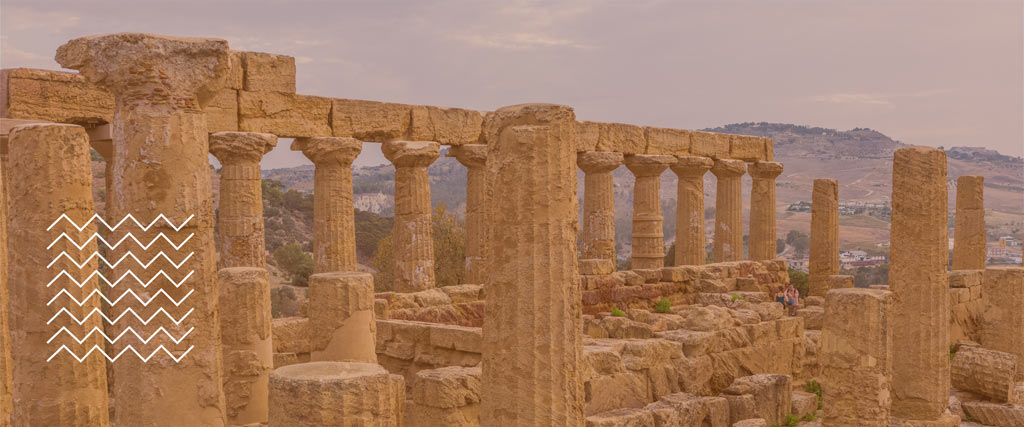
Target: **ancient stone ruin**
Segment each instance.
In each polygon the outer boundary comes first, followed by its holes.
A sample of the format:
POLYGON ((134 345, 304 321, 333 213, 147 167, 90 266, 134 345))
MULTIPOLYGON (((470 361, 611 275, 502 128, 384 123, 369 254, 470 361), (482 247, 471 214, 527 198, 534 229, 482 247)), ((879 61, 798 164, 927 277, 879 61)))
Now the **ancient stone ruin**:
POLYGON ((990 426, 1024 426, 1024 268, 985 268, 981 179, 962 176, 958 185, 953 271, 947 271, 947 184, 944 152, 915 146, 896 151, 893 166, 892 270, 889 284, 857 289, 838 269, 838 186, 835 180, 814 181, 810 290, 792 317, 768 293, 790 284, 786 261, 776 258, 775 180, 783 171, 768 138, 578 120, 571 106, 529 103, 482 111, 295 94, 295 59, 283 55, 232 51, 224 40, 118 33, 74 39, 57 50, 58 63, 79 73, 24 69, 1 71, 0 189, 0 426, 658 426, 952 426, 968 420, 990 426), (272 319, 264 242, 260 160, 285 137, 315 165, 313 264, 308 305, 301 316, 272 319), (395 284, 388 292, 374 292, 373 275, 357 271, 351 163, 368 143, 378 143, 395 169, 395 284), (436 287, 428 166, 444 153, 467 167, 466 284, 436 287), (616 271, 612 171, 622 165, 635 176, 632 269, 616 271), (679 178, 675 256, 666 266, 660 176, 670 170, 679 178), (106 209, 97 213, 91 191, 90 146, 105 159, 106 209), (713 236, 704 232, 704 180, 710 171, 718 187, 713 236), (744 253, 742 177, 752 177, 748 250, 744 253), (209 153, 223 164, 216 215, 209 171, 209 153), (706 238, 713 237, 713 264, 706 263, 706 238), (577 175, 583 176, 583 195, 577 195, 577 175))

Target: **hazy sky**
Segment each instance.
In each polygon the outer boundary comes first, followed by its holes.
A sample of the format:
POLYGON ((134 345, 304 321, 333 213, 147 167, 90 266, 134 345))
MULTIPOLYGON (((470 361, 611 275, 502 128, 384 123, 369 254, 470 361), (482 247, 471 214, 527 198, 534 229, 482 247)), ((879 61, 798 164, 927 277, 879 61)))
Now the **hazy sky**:
MULTIPOLYGON (((144 0, 1 0, 2 67, 60 68, 53 59, 56 48, 67 40, 84 35, 125 31, 226 38, 233 49, 265 51, 296 56, 299 93, 489 110, 526 101, 570 104, 581 119, 694 129, 748 121, 783 122, 842 129, 869 126, 905 143, 940 146, 982 146, 1020 157, 1024 152, 1024 1, 1008 1, 724 1, 456 1, 144 0)), ((294 166, 305 162, 284 143, 264 161, 264 167, 294 166)), ((368 144, 357 163, 376 164, 383 161, 377 144, 368 144)))

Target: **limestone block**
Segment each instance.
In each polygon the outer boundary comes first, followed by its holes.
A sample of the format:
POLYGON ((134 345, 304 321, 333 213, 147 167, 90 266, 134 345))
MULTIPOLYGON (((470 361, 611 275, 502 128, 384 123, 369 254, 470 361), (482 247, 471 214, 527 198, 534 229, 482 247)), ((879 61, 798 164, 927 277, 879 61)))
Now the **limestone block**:
POLYGON ((438 408, 419 404, 411 400, 407 400, 405 404, 405 414, 404 427, 479 427, 479 404, 474 404, 456 408, 438 408))
POLYGON ((456 146, 466 144, 475 144, 479 142, 482 129, 483 115, 478 111, 455 108, 446 108, 430 106, 414 106, 411 111, 411 126, 408 139, 412 140, 433 141, 443 144, 456 146))
POLYGON ((951 363, 951 385, 960 390, 970 391, 990 398, 997 402, 1006 402, 1010 401, 1016 386, 1015 379, 1017 364, 1017 356, 1009 353, 985 349, 974 346, 961 346, 957 351, 951 363))
POLYGON ((1024 303, 1024 268, 987 268, 984 274, 982 292, 984 303, 983 326, 981 330, 981 343, 985 348, 1004 352, 1016 355, 1018 359, 1016 378, 1018 382, 1024 381, 1024 332, 1024 310, 1020 310, 1024 303))
POLYGON ((243 57, 246 52, 238 51, 231 51, 229 55, 229 70, 225 78, 224 85, 225 89, 240 90, 244 90, 244 85, 245 73, 243 63, 243 57))
POLYGON ((332 123, 334 136, 356 138, 363 141, 382 142, 397 139, 404 139, 410 130, 412 118, 411 112, 414 106, 403 104, 347 99, 332 99, 332 123))
POLYGON ((854 277, 850 275, 832 275, 828 277, 828 289, 830 290, 834 289, 855 288, 854 277))
POLYGON ((273 371, 270 378, 270 398, 269 427, 360 426, 379 426, 398 427, 402 421, 405 398, 404 379, 399 375, 390 375, 383 367, 374 364, 347 362, 312 362, 279 368, 273 371))
POLYGON ((818 410, 818 396, 815 394, 798 391, 794 391, 792 394, 792 405, 790 413, 802 418, 805 414, 814 413, 818 410))
POLYGON ((641 409, 621 409, 616 411, 606 412, 586 417, 586 427, 647 427, 654 426, 654 418, 651 412, 641 409))
POLYGON ((272 339, 275 353, 308 353, 310 350, 310 339, 309 318, 303 317, 289 317, 273 319, 272 324, 272 339))
POLYGON ((257 52, 241 52, 241 58, 244 71, 244 90, 251 92, 281 92, 294 94, 296 90, 296 72, 295 59, 289 56, 257 52))
POLYGON ((579 270, 581 275, 607 275, 615 272, 615 265, 611 260, 605 259, 581 259, 579 262, 579 270))
POLYGON ((823 307, 819 306, 808 306, 797 310, 797 316, 804 318, 804 325, 805 329, 814 330, 818 330, 822 329, 825 316, 825 311, 823 307))
POLYGON ((774 161, 774 141, 770 138, 765 137, 761 139, 764 141, 765 153, 765 161, 774 161))
POLYGON ((649 385, 645 377, 641 374, 630 372, 620 372, 592 377, 585 382, 586 414, 594 414, 613 410, 625 407, 641 408, 648 403, 647 397, 649 385))
POLYGON ((416 373, 412 385, 411 394, 412 400, 418 404, 438 408, 455 408, 480 403, 480 379, 481 371, 480 367, 467 367, 453 366, 443 368, 423 370, 416 373))
POLYGON ((755 397, 750 394, 742 394, 740 395, 726 395, 722 396, 729 402, 729 419, 734 424, 739 421, 755 417, 757 413, 755 397))
POLYGON ((373 311, 373 300, 374 292, 372 276, 368 273, 321 273, 310 276, 310 315, 311 357, 312 361, 355 361, 376 363, 375 344, 376 324, 373 311))
POLYGON ((768 424, 766 420, 761 418, 753 418, 739 421, 733 424, 732 427, 768 427, 768 424))
POLYGON ((207 126, 210 133, 225 131, 238 131, 238 91, 233 89, 222 89, 216 93, 208 105, 204 108, 207 118, 207 126))
POLYGON ((729 408, 728 401, 722 397, 701 397, 701 401, 704 407, 705 412, 705 416, 701 425, 709 427, 727 427, 729 422, 729 408))
POLYGON ((759 137, 740 135, 732 135, 730 139, 730 144, 729 157, 749 162, 763 161, 767 161, 766 156, 765 142, 763 138, 759 137))
POLYGON ((693 156, 709 157, 713 159, 723 159, 729 157, 730 149, 730 135, 710 133, 710 132, 693 131, 691 134, 691 147, 690 151, 693 156))
POLYGON ((667 154, 679 156, 688 156, 690 152, 690 131, 669 128, 645 127, 645 131, 647 142, 646 154, 667 154))
POLYGON ((687 393, 677 393, 664 396, 657 402, 647 405, 644 409, 652 413, 655 427, 694 426, 700 425, 705 417, 707 411, 701 398, 687 393))
POLYGON ((824 306, 824 296, 809 296, 804 299, 804 306, 824 306))
MULTIPOLYGON (((792 404, 792 389, 791 378, 787 375, 765 374, 759 374, 735 379, 731 385, 723 391, 726 399, 730 400, 730 407, 734 408, 732 397, 750 395, 752 399, 751 416, 746 418, 762 418, 773 423, 781 423, 789 412, 792 404)), ((743 420, 737 414, 747 414, 747 409, 744 402, 740 411, 732 411, 731 420, 743 420)))
POLYGON ((600 123, 599 128, 599 139, 595 151, 618 152, 625 154, 645 154, 647 143, 643 127, 632 125, 616 123, 600 123))
POLYGON ((114 98, 111 93, 87 82, 83 76, 75 73, 19 68, 0 70, 0 90, 4 95, 0 100, 0 118, 30 119, 89 125, 108 123, 113 121, 114 98))
POLYGON ((957 270, 949 271, 948 278, 950 288, 968 288, 968 289, 982 286, 984 274, 984 268, 979 270, 957 270))
POLYGON ((288 138, 326 136, 332 136, 330 117, 332 101, 328 98, 280 92, 258 92, 240 91, 238 99, 239 120, 239 131, 269 133, 288 138))
POLYGON ((271 327, 271 314, 268 275, 266 268, 248 267, 235 267, 218 270, 219 304, 221 311, 221 333, 223 349, 224 381, 225 400, 229 422, 233 424, 259 423, 267 421, 267 390, 270 371, 274 368, 271 327))
POLYGON ((1015 427, 1024 426, 1024 406, 1011 405, 988 402, 979 401, 975 402, 962 402, 962 407, 965 413, 976 421, 988 426, 1007 427, 1015 427))
POLYGON ((431 329, 429 335, 429 342, 432 346, 451 349, 461 351, 477 353, 482 353, 482 332, 480 327, 467 327, 451 325, 434 325, 431 329))
MULTIPOLYGON (((308 362, 308 357, 301 358, 298 353, 273 353, 273 368, 279 368, 281 367, 295 364, 308 362)), ((308 352, 304 354, 308 356, 308 352)))
POLYGON ((600 123, 596 122, 582 121, 578 121, 576 126, 577 132, 577 152, 593 152, 597 150, 597 145, 600 138, 600 123))

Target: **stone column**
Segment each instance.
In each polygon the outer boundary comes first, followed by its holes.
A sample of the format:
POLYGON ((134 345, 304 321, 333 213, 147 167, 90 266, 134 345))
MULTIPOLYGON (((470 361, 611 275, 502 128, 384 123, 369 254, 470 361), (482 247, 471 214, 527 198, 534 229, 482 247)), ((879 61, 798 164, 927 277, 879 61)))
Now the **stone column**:
POLYGON ((578 202, 576 188, 575 115, 570 107, 540 104, 527 104, 502 108, 488 115, 483 126, 494 139, 488 140, 488 216, 490 220, 486 301, 488 308, 483 327, 483 360, 480 422, 482 426, 584 426, 584 394, 582 378, 582 347, 581 294, 577 263, 578 202))
POLYGON ((101 334, 100 298, 93 291, 100 289, 99 282, 92 274, 99 269, 96 257, 86 262, 97 250, 96 241, 87 242, 96 232, 96 224, 92 223, 79 232, 76 227, 85 225, 94 214, 89 146, 85 131, 80 126, 59 124, 40 124, 15 127, 10 136, 10 224, 9 246, 17 249, 9 252, 11 269, 9 294, 12 364, 14 381, 12 423, 16 426, 108 426, 106 361, 100 352, 105 344, 101 334), (57 221, 64 214, 70 219, 57 221))
POLYGON ((986 349, 978 346, 969 346, 963 345, 958 349, 951 363, 951 385, 958 390, 973 392, 987 397, 996 402, 1007 402, 1012 400, 1016 383, 1015 379, 1016 375, 1018 359, 1016 355, 1004 352, 986 349))
POLYGON ((317 137, 313 138, 296 138, 290 148, 294 151, 301 151, 314 165, 314 273, 339 272, 357 271, 357 262, 355 240, 354 201, 351 164, 361 151, 362 143, 352 138, 342 137, 317 137))
MULTIPOLYGON (((8 308, 8 303, 0 303, 0 427, 10 427, 10 415, 12 411, 12 390, 10 342, 8 308)), ((9 252, 7 248, 7 202, 7 194, 6 187, 2 183, 8 172, 2 168, 9 166, 6 162, 0 162, 0 248, 3 252, 0 256, 0 301, 9 301, 7 284, 8 272, 8 260, 9 252)))
POLYGON ((954 243, 952 270, 981 270, 985 268, 986 260, 986 237, 983 196, 984 176, 970 176, 964 175, 957 179, 954 243))
POLYGON ((315 274, 310 277, 309 302, 309 321, 312 361, 351 361, 377 363, 375 350, 376 323, 374 315, 374 288, 372 275, 368 273, 356 273, 325 273, 315 274))
POLYGON ((610 152, 582 152, 577 154, 577 164, 585 175, 583 208, 582 259, 604 259, 616 264, 614 194, 614 184, 611 172, 620 166, 624 161, 622 153, 610 152))
POLYGON ((220 244, 220 267, 266 267, 266 260, 260 159, 277 145, 277 137, 271 134, 243 132, 217 132, 209 136, 210 152, 221 162, 220 194, 217 218, 217 238, 220 244))
POLYGON ((390 141, 383 144, 382 151, 385 156, 395 166, 395 208, 393 242, 395 263, 392 290, 399 292, 415 292, 435 287, 434 254, 432 235, 432 214, 428 168, 439 156, 439 144, 435 142, 413 141, 390 141))
POLYGON ((223 426, 226 422, 222 384, 220 327, 210 175, 207 121, 201 108, 221 86, 229 67, 228 43, 221 39, 181 38, 132 33, 77 38, 60 47, 55 58, 65 68, 78 69, 87 80, 108 89, 116 98, 113 122, 114 160, 113 193, 109 199, 108 217, 118 219, 130 214, 142 224, 153 224, 144 231, 130 221, 110 234, 117 241, 130 233, 142 243, 164 236, 145 250, 133 243, 111 251, 115 260, 130 251, 142 260, 153 261, 147 268, 133 262, 121 264, 111 272, 117 278, 130 271, 142 278, 152 278, 161 270, 171 279, 159 277, 146 286, 136 280, 122 280, 117 289, 150 296, 162 290, 171 298, 159 296, 147 306, 129 296, 118 304, 145 315, 159 309, 165 310, 146 325, 129 315, 113 326, 111 333, 119 334, 129 326, 146 332, 166 328, 146 344, 122 338, 110 348, 117 353, 130 345, 144 355, 154 354, 148 362, 128 353, 113 364, 115 425, 126 426, 223 426), (169 255, 180 267, 165 258, 156 258, 159 251, 169 255), (179 306, 171 303, 186 298, 179 306))
POLYGON ((273 348, 271 340, 272 323, 269 278, 267 270, 261 267, 233 267, 218 270, 219 300, 221 317, 221 332, 223 347, 223 361, 225 374, 223 382, 229 425, 242 425, 268 422, 268 390, 269 374, 273 367, 273 348))
POLYGON ((448 157, 454 157, 467 168, 467 179, 465 221, 466 240, 465 245, 465 283, 476 284, 482 284, 485 280, 485 269, 484 254, 486 250, 486 229, 487 225, 486 212, 486 162, 487 146, 482 144, 471 144, 451 147, 448 152, 448 157))
POLYGON ((742 197, 742 176, 746 171, 746 164, 740 160, 721 159, 715 161, 711 171, 717 179, 715 231, 713 257, 715 263, 741 260, 743 256, 742 197))
POLYGON ((892 208, 889 286, 895 296, 893 369, 893 416, 906 420, 938 420, 948 406, 950 379, 948 336, 950 310, 946 267, 948 258, 946 159, 944 152, 935 148, 909 147, 897 150, 894 154, 892 208))
POLYGON ((752 184, 750 208, 749 259, 754 260, 768 260, 776 258, 776 179, 783 171, 783 163, 775 162, 763 162, 759 161, 750 165, 748 171, 752 178, 752 184))
POLYGON ((674 264, 678 266, 687 265, 702 265, 706 263, 704 205, 704 175, 713 165, 713 160, 705 157, 683 156, 670 167, 678 177, 677 196, 676 231, 674 264))
POLYGON ((275 370, 270 377, 270 394, 269 427, 355 426, 376 427, 396 427, 402 425, 405 400, 404 378, 400 375, 390 374, 380 365, 366 363, 344 362, 312 362, 286 366, 275 370))
POLYGON ((632 269, 650 269, 664 267, 664 255, 663 218, 661 210, 660 189, 661 180, 660 176, 668 167, 676 162, 676 157, 668 155, 627 155, 625 159, 625 164, 635 177, 633 197, 632 234, 632 269))
POLYGON ((813 183, 810 246, 808 265, 809 279, 809 292, 811 296, 824 296, 828 291, 828 285, 829 276, 838 275, 840 271, 838 229, 838 182, 833 179, 815 179, 813 183))
POLYGON ((894 296, 891 292, 871 289, 842 289, 828 292, 825 298, 825 312, 820 344, 824 417, 823 426, 864 426, 889 427, 891 399, 889 389, 892 384, 893 366, 893 330, 898 326, 893 323, 894 296))
POLYGON ((988 349, 1009 353, 1017 356, 1016 382, 1024 381, 1024 310, 1020 309, 1024 306, 1024 268, 1016 267, 987 268, 984 274, 981 294, 984 303, 983 322, 981 329, 981 344, 988 349))

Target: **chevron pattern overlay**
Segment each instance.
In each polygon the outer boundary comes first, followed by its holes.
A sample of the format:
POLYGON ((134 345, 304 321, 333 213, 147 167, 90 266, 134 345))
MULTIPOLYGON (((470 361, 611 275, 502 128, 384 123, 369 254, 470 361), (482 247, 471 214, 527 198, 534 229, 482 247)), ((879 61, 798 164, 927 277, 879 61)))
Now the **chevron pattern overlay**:
POLYGON ((50 298, 46 305, 53 313, 47 324, 54 332, 47 342, 55 348, 47 361, 60 357, 71 357, 80 363, 95 354, 113 363, 123 356, 135 356, 144 362, 156 359, 178 363, 195 348, 186 341, 195 329, 187 320, 194 310, 187 301, 196 292, 185 284, 194 274, 189 262, 195 254, 188 246, 194 235, 187 226, 196 219, 194 214, 178 223, 162 214, 149 222, 140 221, 130 214, 110 224, 97 214, 78 224, 65 213, 52 222, 46 230, 54 237, 47 248, 53 256, 47 267, 53 273, 52 278, 45 286, 50 298))

